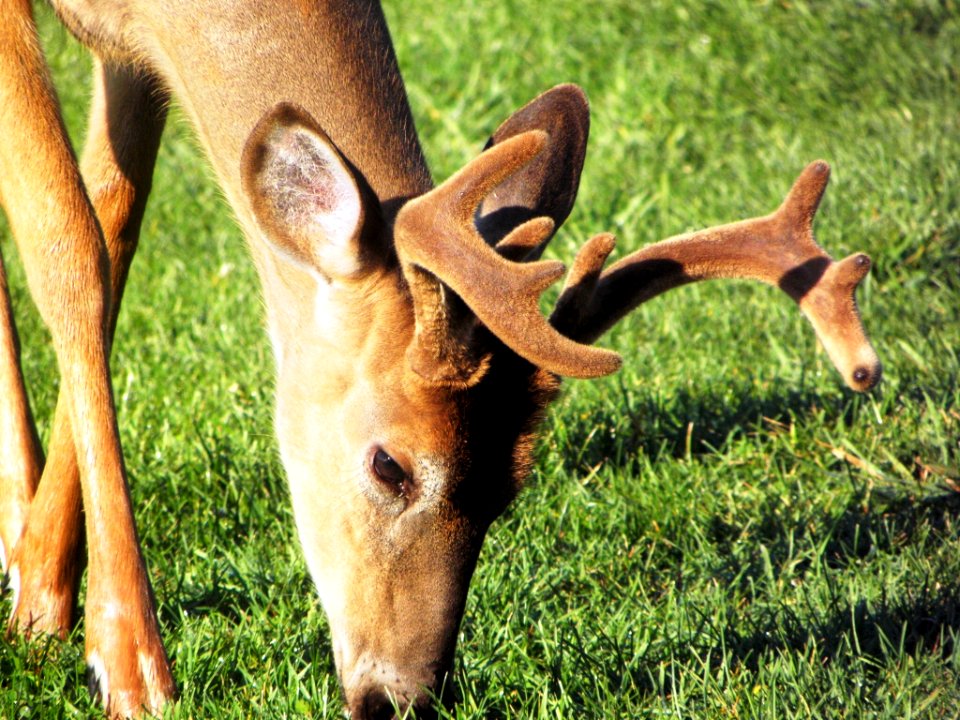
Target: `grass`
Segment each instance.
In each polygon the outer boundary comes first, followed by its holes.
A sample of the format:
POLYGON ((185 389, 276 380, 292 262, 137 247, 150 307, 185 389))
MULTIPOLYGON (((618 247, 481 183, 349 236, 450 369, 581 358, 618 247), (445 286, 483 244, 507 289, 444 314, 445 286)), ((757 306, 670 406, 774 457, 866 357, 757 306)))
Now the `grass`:
MULTIPOLYGON (((683 717, 688 718, 892 718, 960 716, 960 494, 960 76, 960 8, 955 0, 682 2, 474 0, 421 10, 388 2, 388 16, 425 148, 439 179, 463 165, 509 112, 555 82, 577 81, 593 101, 592 137, 578 205, 550 252, 565 261, 590 233, 615 230, 623 251, 685 230, 766 212, 775 207, 799 170, 814 157, 830 160, 835 173, 817 224, 818 239, 836 256, 866 250, 876 264, 858 299, 887 372, 883 384, 865 397, 846 392, 796 309, 778 292, 741 282, 689 286, 641 308, 601 342, 625 354, 625 370, 603 382, 571 382, 549 416, 530 485, 486 539, 462 628, 456 678, 462 698, 451 718, 683 717)), ((271 431, 272 368, 260 321, 258 289, 240 237, 187 128, 176 112, 167 132, 113 355, 122 436, 163 631, 182 696, 170 717, 341 717, 325 622, 302 561, 271 431)), ((98 717, 85 689, 81 627, 68 643, 0 641, 0 718, 98 717)), ((55 366, 4 225, 0 236, 18 310, 34 407, 46 433, 56 392, 55 366)), ((88 89, 85 53, 41 10, 43 33, 71 129, 81 137, 88 89)))

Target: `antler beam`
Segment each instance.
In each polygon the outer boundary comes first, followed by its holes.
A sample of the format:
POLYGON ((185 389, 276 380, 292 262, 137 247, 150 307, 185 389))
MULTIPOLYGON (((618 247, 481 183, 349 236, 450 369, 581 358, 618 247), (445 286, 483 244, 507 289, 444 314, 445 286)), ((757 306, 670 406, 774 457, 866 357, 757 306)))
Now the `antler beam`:
MULTIPOLYGON (((596 377, 616 371, 622 363, 618 354, 576 342, 558 332, 539 311, 538 300, 543 291, 563 274, 563 265, 557 261, 511 262, 485 243, 474 224, 474 216, 481 201, 493 188, 524 166, 542 150, 547 136, 541 131, 529 131, 498 143, 436 189, 406 204, 397 217, 394 234, 397 252, 414 300, 417 333, 407 355, 415 371, 430 380, 470 384, 483 360, 471 359, 464 330, 452 327, 442 285, 449 287, 497 338, 519 355, 538 366, 562 375, 576 377, 596 377)), ((501 248, 519 250, 535 247, 553 233, 553 222, 548 218, 534 218, 518 227, 500 242, 501 248)))
POLYGON ((869 256, 859 253, 835 262, 815 241, 812 230, 813 220, 829 179, 829 166, 821 160, 810 164, 799 176, 780 208, 767 216, 698 231, 655 243, 622 259, 601 273, 604 262, 614 246, 611 235, 598 235, 581 248, 550 321, 561 332, 581 342, 593 342, 631 310, 666 290, 699 280, 718 278, 752 279, 778 286, 800 306, 845 382, 855 390, 864 391, 878 383, 883 369, 864 331, 855 299, 855 289, 869 271, 869 256))

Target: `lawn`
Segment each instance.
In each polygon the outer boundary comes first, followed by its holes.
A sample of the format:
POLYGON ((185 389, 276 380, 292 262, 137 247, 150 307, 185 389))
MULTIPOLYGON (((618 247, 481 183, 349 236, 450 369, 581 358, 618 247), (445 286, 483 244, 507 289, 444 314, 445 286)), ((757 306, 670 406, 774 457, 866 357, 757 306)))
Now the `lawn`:
MULTIPOLYGON (((490 529, 461 629, 456 676, 461 701, 450 718, 891 718, 960 716, 960 244, 960 7, 955 0, 863 0, 689 2, 468 0, 421 7, 389 0, 386 9, 417 122, 435 177, 442 180, 476 154, 491 131, 514 109, 553 84, 576 81, 592 99, 591 141, 577 206, 549 252, 566 262, 589 235, 607 229, 619 235, 619 254, 679 232, 772 211, 806 162, 826 158, 834 172, 816 227, 818 240, 836 257, 865 250, 875 263, 858 296, 865 322, 886 368, 883 384, 864 396, 846 390, 794 305, 779 291, 747 283, 707 283, 683 288, 643 306, 600 342, 624 354, 624 370, 602 381, 570 381, 546 421, 535 472, 515 505, 490 529)), ((179 718, 342 717, 326 624, 301 557, 271 427, 272 370, 256 279, 237 230, 186 123, 176 108, 167 130, 112 358, 120 425, 145 552, 181 699, 168 715, 179 718)), ((0 640, 0 718, 99 717, 85 687, 81 625, 68 643, 0 640)), ((35 412, 45 437, 56 395, 55 364, 44 330, 30 304, 9 231, 0 223, 0 243, 10 276, 35 412)), ((42 9, 42 31, 74 138, 82 138, 89 83, 86 55, 42 9)))

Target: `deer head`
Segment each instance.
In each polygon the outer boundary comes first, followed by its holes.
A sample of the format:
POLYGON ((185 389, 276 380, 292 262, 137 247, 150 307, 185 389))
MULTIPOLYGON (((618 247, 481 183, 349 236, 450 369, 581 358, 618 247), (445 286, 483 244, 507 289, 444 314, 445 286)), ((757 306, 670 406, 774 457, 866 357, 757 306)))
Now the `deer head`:
POLYGON ((529 470, 534 431, 562 376, 593 377, 616 371, 619 355, 587 345, 634 306, 667 288, 707 276, 748 276, 783 285, 807 312, 848 382, 864 389, 878 380, 880 367, 861 329, 852 291, 869 266, 863 255, 834 264, 812 240, 810 225, 828 176, 825 165, 810 166, 779 211, 770 216, 657 244, 601 272, 613 240, 604 234, 590 241, 578 257, 551 320, 538 312, 539 295, 564 272, 560 263, 538 260, 543 248, 570 211, 578 186, 588 131, 588 108, 582 92, 568 85, 546 93, 513 115, 493 136, 486 151, 443 184, 421 196, 381 206, 357 170, 309 115, 290 104, 277 106, 261 120, 247 142, 242 161, 243 186, 267 250, 260 259, 277 370, 276 427, 302 545, 329 621, 339 674, 353 718, 392 717, 395 708, 428 708, 430 694, 440 693, 452 664, 457 631, 475 563, 487 528, 514 497, 529 470))

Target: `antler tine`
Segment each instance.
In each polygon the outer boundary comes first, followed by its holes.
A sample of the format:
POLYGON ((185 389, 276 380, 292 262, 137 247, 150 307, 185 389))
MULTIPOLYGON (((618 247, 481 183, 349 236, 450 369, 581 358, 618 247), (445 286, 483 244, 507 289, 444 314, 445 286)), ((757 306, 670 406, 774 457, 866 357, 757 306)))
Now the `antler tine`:
POLYGON ((830 165, 821 159, 807 165, 794 183, 776 214, 780 214, 785 219, 794 224, 797 229, 807 231, 803 234, 816 246, 815 242, 812 237, 812 225, 830 178, 830 165))
POLYGON ((829 357, 851 388, 863 391, 878 383, 882 366, 866 335, 855 301, 855 289, 870 269, 869 257, 859 253, 836 263, 815 241, 811 226, 829 178, 829 166, 821 160, 806 166, 778 210, 767 216, 711 228, 671 238, 646 247, 622 259, 595 278, 603 261, 605 244, 598 240, 583 261, 579 279, 572 283, 573 273, 551 321, 560 329, 581 342, 592 342, 634 308, 664 291, 692 282, 714 278, 745 278, 776 285, 796 301, 813 326, 829 357))
POLYGON ((601 233, 591 238, 580 249, 568 274, 554 310, 550 317, 551 324, 564 334, 574 334, 584 321, 583 313, 588 308, 593 297, 605 262, 615 246, 615 237, 609 233, 601 233))
MULTIPOLYGON (((559 374, 574 377, 593 377, 613 372, 621 365, 617 353, 582 345, 562 335, 539 313, 538 296, 564 272, 561 262, 512 263, 486 244, 472 222, 477 207, 488 192, 535 156, 544 147, 545 133, 531 130, 496 144, 436 189, 406 204, 397 216, 394 233, 397 252, 413 298, 416 323, 415 338, 407 355, 414 370, 432 382, 470 385, 478 379, 485 365, 473 346, 473 334, 453 325, 446 303, 444 285, 450 288, 500 341, 533 364, 559 374)), ((506 248, 536 247, 553 232, 553 222, 534 219, 518 227, 502 241, 506 248)))
POLYGON ((532 253, 539 253, 546 239, 547 243, 554 232, 555 224, 552 218, 546 217, 536 217, 521 224, 496 244, 495 248, 498 254, 510 261, 519 262, 530 259, 535 259, 532 253))
POLYGON ((453 219, 465 224, 472 219, 478 206, 487 194, 508 177, 525 165, 544 149, 547 139, 546 133, 539 130, 530 130, 496 145, 484 152, 438 187, 418 200, 430 197, 436 208, 453 219))

